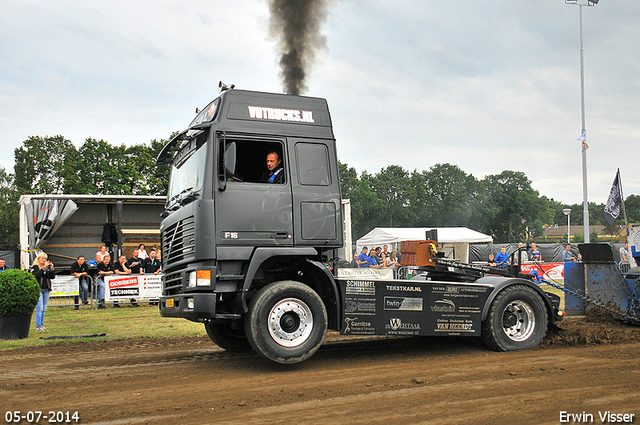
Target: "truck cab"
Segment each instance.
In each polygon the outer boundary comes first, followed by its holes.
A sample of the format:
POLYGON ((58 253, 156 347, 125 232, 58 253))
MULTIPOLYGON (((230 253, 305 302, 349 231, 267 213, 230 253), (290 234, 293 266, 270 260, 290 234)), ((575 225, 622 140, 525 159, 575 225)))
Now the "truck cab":
POLYGON ((167 144, 158 157, 158 163, 172 163, 172 168, 164 219, 161 224, 162 256, 165 274, 160 309, 162 315, 204 322, 208 327, 243 333, 242 317, 248 312, 248 301, 263 287, 272 282, 294 280, 312 288, 329 307, 329 328, 338 328, 337 289, 329 269, 322 263, 323 258, 333 258, 334 250, 343 246, 340 186, 335 143, 328 106, 324 99, 228 89, 199 112, 190 125, 167 144), (267 155, 276 152, 282 167, 280 182, 261 179, 267 170, 267 155))

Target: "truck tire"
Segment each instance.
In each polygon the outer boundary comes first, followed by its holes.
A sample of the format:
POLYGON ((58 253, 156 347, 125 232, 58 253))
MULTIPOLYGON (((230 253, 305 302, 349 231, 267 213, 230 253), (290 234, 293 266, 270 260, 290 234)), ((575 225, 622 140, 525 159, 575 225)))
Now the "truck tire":
POLYGON ((231 352, 246 352, 252 350, 244 330, 244 323, 240 320, 230 322, 223 322, 219 323, 205 322, 205 328, 210 339, 221 348, 231 352))
POLYGON ((496 351, 511 351, 529 349, 538 346, 545 336, 548 325, 548 319, 547 310, 541 296, 533 289, 523 285, 512 285, 499 292, 492 302, 487 318, 482 324, 482 337, 487 347, 496 351))
POLYGON ((251 300, 249 306, 249 311, 245 318, 245 327, 249 342, 255 351, 264 357, 275 362, 283 364, 292 364, 302 362, 315 353, 320 346, 326 333, 328 319, 325 307, 319 295, 313 290, 304 284, 293 281, 281 281, 269 285, 261 289, 251 300))

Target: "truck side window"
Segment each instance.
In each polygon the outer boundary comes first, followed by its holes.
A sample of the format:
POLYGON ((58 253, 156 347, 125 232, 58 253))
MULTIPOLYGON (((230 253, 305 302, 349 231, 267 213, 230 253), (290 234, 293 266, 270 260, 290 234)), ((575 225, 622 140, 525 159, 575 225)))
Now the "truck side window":
MULTIPOLYGON (((267 165, 266 161, 268 153, 274 151, 278 153, 283 165, 285 164, 284 155, 283 144, 279 142, 237 138, 226 137, 226 146, 223 146, 224 142, 220 138, 219 151, 219 179, 223 179, 222 166, 222 154, 227 145, 232 142, 236 142, 236 170, 235 174, 231 180, 247 183, 259 183, 262 175, 267 169, 267 165)), ((287 182, 285 178, 282 182, 287 182)))
POLYGON ((331 184, 329 167, 329 158, 327 146, 322 144, 303 142, 299 142, 295 144, 299 182, 301 185, 320 186, 328 186, 331 184))

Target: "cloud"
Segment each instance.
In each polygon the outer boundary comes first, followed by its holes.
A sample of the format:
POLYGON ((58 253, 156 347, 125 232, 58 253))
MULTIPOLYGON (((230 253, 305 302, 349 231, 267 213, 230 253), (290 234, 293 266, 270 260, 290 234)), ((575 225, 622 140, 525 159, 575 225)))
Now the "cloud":
MULTIPOLYGON (((580 143, 576 141, 581 131, 580 102, 578 8, 555 0, 474 2, 380 1, 333 1, 322 30, 327 47, 319 52, 307 78, 308 95, 327 98, 332 115, 340 160, 361 171, 376 172, 391 164, 419 172, 444 161, 455 165, 479 178, 508 169, 525 172, 539 193, 570 204, 583 201, 580 143)), ((159 1, 152 5, 120 0, 100 2, 24 0, 0 5, 0 36, 4 40, 0 55, 0 131, 4 148, 0 154, 0 165, 11 170, 14 149, 30 136, 62 135, 79 146, 88 136, 117 144, 143 143, 156 138, 165 138, 189 124, 196 106, 202 107, 215 96, 220 79, 239 88, 281 92, 276 41, 270 34, 267 0, 225 1, 159 1)), ((616 169, 620 167, 625 195, 640 194, 640 182, 634 181, 638 160, 640 75, 640 2, 601 2, 596 7, 583 9, 589 198, 593 202, 605 202, 616 169)))

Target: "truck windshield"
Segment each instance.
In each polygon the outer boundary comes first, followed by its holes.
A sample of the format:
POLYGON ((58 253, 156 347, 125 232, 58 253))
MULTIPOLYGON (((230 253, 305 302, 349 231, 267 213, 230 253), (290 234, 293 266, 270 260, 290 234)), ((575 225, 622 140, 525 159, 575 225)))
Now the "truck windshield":
MULTIPOLYGON (((183 205, 196 199, 198 193, 202 188, 204 178, 206 151, 206 145, 204 145, 188 153, 180 159, 176 159, 172 167, 167 203, 167 209, 177 206, 183 205)), ((190 148, 184 147, 187 151, 190 148)))

